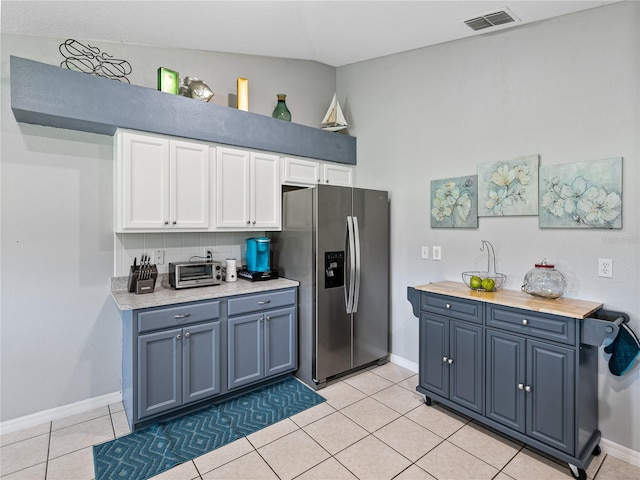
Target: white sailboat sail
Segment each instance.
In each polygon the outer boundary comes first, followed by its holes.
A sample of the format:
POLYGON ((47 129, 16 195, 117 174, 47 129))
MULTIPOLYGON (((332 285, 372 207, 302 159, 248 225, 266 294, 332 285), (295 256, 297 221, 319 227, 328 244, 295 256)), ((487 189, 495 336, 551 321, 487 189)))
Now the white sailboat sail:
POLYGON ((335 92, 332 101, 320 125, 321 129, 332 131, 337 131, 345 129, 348 125, 342 111, 337 99, 335 92))

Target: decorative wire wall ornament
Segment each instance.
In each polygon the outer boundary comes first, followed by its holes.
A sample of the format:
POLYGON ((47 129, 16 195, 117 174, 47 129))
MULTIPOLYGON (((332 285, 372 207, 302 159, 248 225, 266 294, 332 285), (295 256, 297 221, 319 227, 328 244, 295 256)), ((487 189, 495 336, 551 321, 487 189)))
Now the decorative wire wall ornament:
POLYGON ((100 49, 89 45, 85 45, 73 39, 68 39, 59 46, 59 51, 65 59, 60 65, 60 67, 95 75, 116 80, 130 82, 126 76, 132 72, 132 67, 128 61, 120 59, 114 59, 112 55, 100 51, 100 49))

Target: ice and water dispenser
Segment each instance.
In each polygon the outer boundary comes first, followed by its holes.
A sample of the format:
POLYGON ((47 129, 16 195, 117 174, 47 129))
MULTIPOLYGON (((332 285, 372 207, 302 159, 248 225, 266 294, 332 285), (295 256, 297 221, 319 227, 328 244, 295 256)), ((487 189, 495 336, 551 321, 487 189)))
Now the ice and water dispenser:
POLYGON ((338 251, 336 252, 325 252, 324 256, 325 288, 329 288, 344 287, 344 251, 338 251))

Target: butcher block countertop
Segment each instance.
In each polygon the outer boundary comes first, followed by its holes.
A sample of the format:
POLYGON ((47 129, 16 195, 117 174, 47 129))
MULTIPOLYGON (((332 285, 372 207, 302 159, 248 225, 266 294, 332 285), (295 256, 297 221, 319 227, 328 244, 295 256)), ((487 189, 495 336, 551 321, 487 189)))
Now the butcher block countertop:
POLYGON ((530 295, 520 291, 501 289, 495 292, 474 291, 462 282, 442 281, 414 287, 416 290, 478 301, 534 311, 544 313, 580 319, 586 318, 602 307, 603 303, 561 297, 556 299, 546 299, 530 295))

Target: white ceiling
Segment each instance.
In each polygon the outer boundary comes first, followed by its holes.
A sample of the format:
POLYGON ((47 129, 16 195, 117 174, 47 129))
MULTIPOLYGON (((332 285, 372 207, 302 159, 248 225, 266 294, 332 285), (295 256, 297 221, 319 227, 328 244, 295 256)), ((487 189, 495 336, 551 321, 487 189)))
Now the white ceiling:
POLYGON ((314 1, 310 0, 216 1, 27 1, 2 0, 0 4, 1 28, 4 33, 129 43, 311 60, 327 64, 335 67, 510 27, 495 27, 475 33, 462 21, 506 7, 520 20, 519 25, 597 7, 618 1, 575 0, 565 1, 500 1, 350 0, 314 1))

